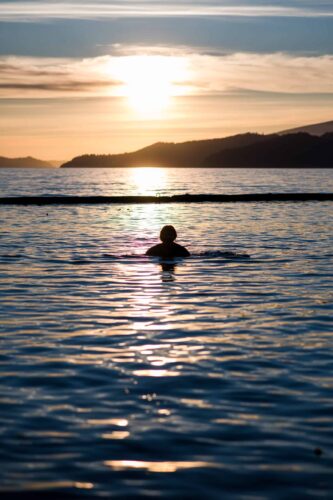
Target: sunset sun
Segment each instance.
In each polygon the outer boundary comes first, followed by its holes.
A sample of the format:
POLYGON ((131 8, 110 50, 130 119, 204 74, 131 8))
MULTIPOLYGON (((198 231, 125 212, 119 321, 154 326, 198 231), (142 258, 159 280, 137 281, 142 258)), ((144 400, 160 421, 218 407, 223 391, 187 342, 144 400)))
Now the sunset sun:
POLYGON ((179 58, 173 57, 143 55, 145 56, 130 56, 119 59, 116 71, 117 75, 123 84, 119 92, 126 98, 131 109, 145 119, 157 118, 162 117, 167 110, 171 103, 172 97, 184 92, 184 86, 182 83, 186 76, 186 69, 184 66, 184 61, 179 58))

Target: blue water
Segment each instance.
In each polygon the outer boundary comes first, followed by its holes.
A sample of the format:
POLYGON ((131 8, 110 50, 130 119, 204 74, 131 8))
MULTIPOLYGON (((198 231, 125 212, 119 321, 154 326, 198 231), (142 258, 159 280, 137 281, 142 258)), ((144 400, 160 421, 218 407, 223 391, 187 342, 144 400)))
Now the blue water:
MULTIPOLYGON (((88 498, 283 499, 333 498, 333 440, 332 233, 332 202, 308 202, 304 203, 271 203, 17 207, 0 207, 0 440, 0 498, 88 498), (168 222, 174 224, 179 233, 178 241, 192 252, 191 258, 165 265, 142 255, 156 241, 160 227, 168 222)), ((5 195, 59 193, 75 189, 66 185, 68 173, 55 172, 59 181, 48 180, 46 171, 30 171, 33 181, 27 185, 28 170, 19 173, 1 171, 5 195)), ((184 170, 178 173, 151 173, 149 193, 178 191, 177 183, 192 192, 207 184, 207 172, 184 170)), ((274 191, 279 172, 257 174, 250 189, 245 178, 251 179, 251 171, 244 171, 240 179, 228 171, 228 186, 239 184, 238 191, 274 191)), ((299 191, 326 190, 332 181, 331 171, 306 171, 299 183, 299 191)), ((100 194, 112 194, 110 179, 104 193, 102 180, 109 172, 80 171, 78 186, 81 194, 90 194, 98 179, 100 194)), ((223 192, 221 171, 210 177, 209 192, 223 192)), ((144 174, 121 172, 141 181, 131 194, 144 194, 144 174)), ((280 172, 279 191, 292 189, 284 172, 280 172)))

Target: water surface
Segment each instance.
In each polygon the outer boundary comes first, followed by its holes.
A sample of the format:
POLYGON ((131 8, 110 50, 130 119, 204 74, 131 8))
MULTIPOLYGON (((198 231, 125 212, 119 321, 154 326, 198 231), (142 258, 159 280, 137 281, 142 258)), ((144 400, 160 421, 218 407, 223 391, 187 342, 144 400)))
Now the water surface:
POLYGON ((0 265, 0 344, 1 348, 0 381, 0 489, 23 498, 41 498, 139 498, 156 497, 234 499, 330 498, 332 494, 333 441, 332 422, 333 353, 332 328, 332 204, 328 202, 278 203, 17 207, 1 206, 0 265), (179 231, 179 242, 187 246, 193 257, 165 265, 142 255, 155 242, 161 225, 172 222, 179 231))
POLYGON ((333 192, 333 169, 248 169, 244 168, 236 169, 227 169, 211 168, 207 169, 171 168, 136 168, 94 169, 77 168, 73 169, 0 169, 0 196, 59 195, 115 195, 119 196, 136 195, 154 195, 159 196, 189 193, 194 194, 229 194, 283 192, 333 192))

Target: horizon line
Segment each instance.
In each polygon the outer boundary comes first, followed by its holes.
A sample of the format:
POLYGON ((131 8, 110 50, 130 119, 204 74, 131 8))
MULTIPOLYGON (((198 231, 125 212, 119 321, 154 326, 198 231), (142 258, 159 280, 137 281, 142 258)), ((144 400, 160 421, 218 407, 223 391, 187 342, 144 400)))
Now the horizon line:
MULTIPOLYGON (((4 158, 9 160, 30 159, 47 162, 51 164, 53 162, 57 163, 62 162, 59 166, 50 165, 50 167, 21 167, 24 168, 61 168, 66 163, 76 158, 84 156, 109 156, 129 154, 135 153, 151 146, 159 144, 184 144, 193 142, 210 141, 224 139, 240 135, 253 134, 265 136, 285 134, 286 135, 296 133, 303 133, 312 136, 317 136, 317 134, 313 134, 309 132, 300 130, 297 130, 310 127, 323 126, 333 122, 333 119, 326 121, 297 126, 290 128, 268 133, 256 132, 248 130, 244 132, 241 131, 234 134, 212 137, 208 137, 201 139, 191 139, 184 141, 158 141, 150 143, 132 151, 127 151, 119 153, 85 153, 77 155, 65 160, 46 159, 36 158, 36 156, 29 154, 13 157, 5 156, 0 153, 0 158, 4 158)), ((325 133, 333 133, 333 132, 325 132, 319 135, 325 135, 325 133)), ((122 167, 111 167, 114 168, 124 168, 122 167)), ((19 168, 17 167, 7 167, 10 168, 19 168)), ((146 168, 155 168, 147 166, 146 168)), ((130 166, 125 168, 131 168, 130 166)), ((132 168, 138 168, 137 166, 132 168)))

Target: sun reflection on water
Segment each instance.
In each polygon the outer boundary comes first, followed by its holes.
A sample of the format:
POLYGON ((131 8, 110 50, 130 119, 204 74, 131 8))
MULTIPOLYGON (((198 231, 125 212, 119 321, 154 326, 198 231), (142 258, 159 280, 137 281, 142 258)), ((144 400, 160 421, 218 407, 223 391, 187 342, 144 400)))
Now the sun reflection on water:
POLYGON ((167 174, 166 169, 157 167, 150 167, 138 167, 131 170, 132 181, 134 185, 136 192, 140 195, 148 195, 155 196, 159 194, 161 190, 165 189, 167 184, 167 174))
POLYGON ((117 471, 128 470, 138 470, 140 469, 155 473, 172 473, 178 470, 192 469, 197 468, 215 468, 220 466, 218 464, 200 461, 166 461, 162 462, 152 461, 121 460, 112 460, 110 461, 106 461, 105 464, 112 469, 117 471))
POLYGON ((122 431, 124 432, 118 431, 113 431, 115 432, 106 433, 102 434, 102 438, 105 439, 117 440, 121 440, 125 439, 130 436, 130 433, 127 431, 122 431))

